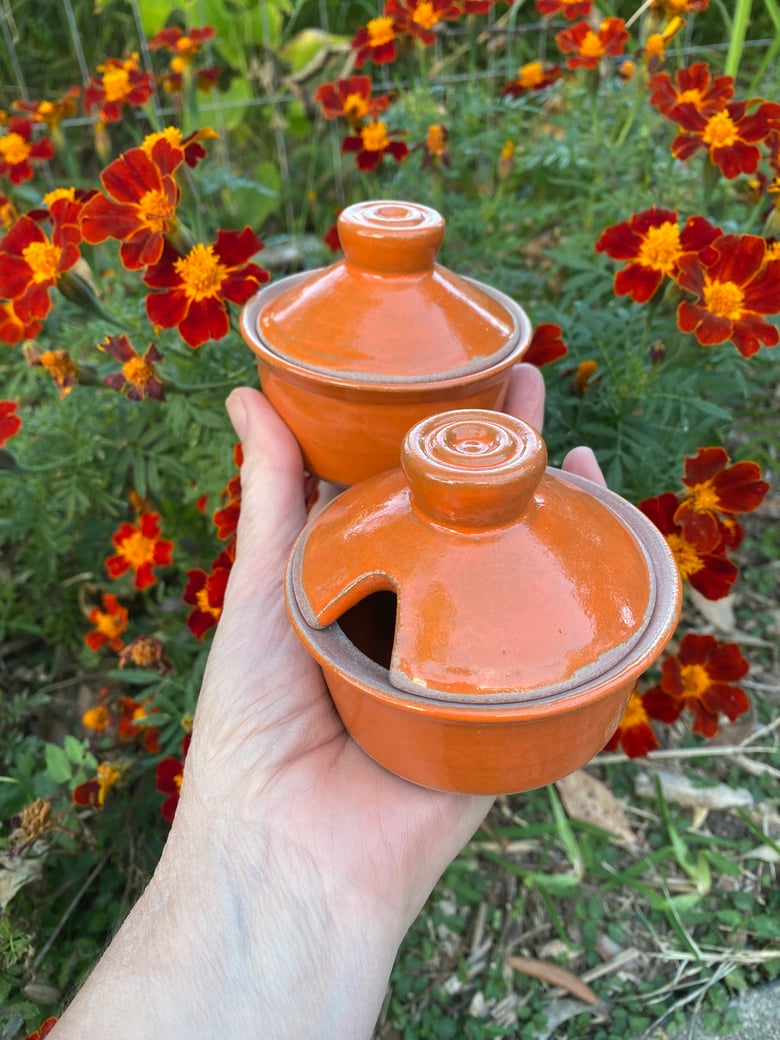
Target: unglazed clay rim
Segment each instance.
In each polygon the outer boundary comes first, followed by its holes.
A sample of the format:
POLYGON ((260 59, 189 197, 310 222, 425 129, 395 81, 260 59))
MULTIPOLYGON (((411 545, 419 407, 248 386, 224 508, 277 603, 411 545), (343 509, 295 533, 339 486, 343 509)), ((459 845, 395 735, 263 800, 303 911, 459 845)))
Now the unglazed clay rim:
POLYGON ((438 389, 470 382, 477 378, 492 375, 518 362, 530 345, 532 330, 530 320, 524 309, 503 292, 461 274, 462 279, 480 289, 503 306, 513 320, 513 330, 503 348, 491 355, 477 359, 458 368, 431 375, 390 376, 372 372, 342 371, 308 364, 281 352, 260 335, 258 326, 261 311, 279 295, 300 281, 309 280, 327 267, 288 276, 260 289, 241 311, 241 332, 251 349, 272 366, 305 376, 309 379, 333 387, 353 388, 357 385, 384 392, 402 389, 417 389, 422 386, 438 389))
POLYGON ((563 713, 605 696, 642 673, 660 654, 675 630, 682 602, 678 570, 666 540, 648 518, 627 501, 602 486, 576 475, 549 469, 598 498, 625 523, 645 555, 650 576, 652 604, 646 626, 633 638, 567 680, 526 691, 457 694, 407 685, 401 675, 401 686, 390 683, 390 672, 365 655, 352 643, 336 621, 322 629, 313 628, 306 619, 298 601, 296 586, 301 587, 300 574, 306 530, 301 533, 293 548, 287 568, 285 592, 288 612, 300 638, 322 666, 371 691, 378 698, 419 710, 434 709, 451 717, 467 719, 508 717, 520 709, 531 718, 537 708, 540 716, 549 715, 551 703, 563 713))

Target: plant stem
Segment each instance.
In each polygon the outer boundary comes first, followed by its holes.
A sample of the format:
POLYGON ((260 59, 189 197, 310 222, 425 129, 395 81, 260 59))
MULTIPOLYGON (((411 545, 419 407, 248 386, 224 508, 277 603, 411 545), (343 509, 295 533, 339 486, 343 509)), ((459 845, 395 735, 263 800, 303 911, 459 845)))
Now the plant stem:
POLYGON ((736 77, 739 68, 751 11, 752 0, 736 0, 733 23, 724 71, 726 75, 736 77))

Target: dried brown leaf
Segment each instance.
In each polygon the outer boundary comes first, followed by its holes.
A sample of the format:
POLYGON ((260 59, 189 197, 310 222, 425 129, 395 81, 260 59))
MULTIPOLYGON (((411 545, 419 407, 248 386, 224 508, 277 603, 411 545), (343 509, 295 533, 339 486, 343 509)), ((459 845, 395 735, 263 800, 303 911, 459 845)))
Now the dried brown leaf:
POLYGON ((511 956, 506 959, 507 965, 520 973, 540 980, 564 990, 586 1003, 596 1005, 600 1003, 599 999, 593 990, 575 974, 569 970, 552 962, 518 956, 511 956))
POLYGON ((633 846, 638 845, 638 839, 619 800, 605 784, 584 770, 580 770, 558 781, 555 785, 567 813, 571 818, 600 827, 613 835, 620 842, 633 846))

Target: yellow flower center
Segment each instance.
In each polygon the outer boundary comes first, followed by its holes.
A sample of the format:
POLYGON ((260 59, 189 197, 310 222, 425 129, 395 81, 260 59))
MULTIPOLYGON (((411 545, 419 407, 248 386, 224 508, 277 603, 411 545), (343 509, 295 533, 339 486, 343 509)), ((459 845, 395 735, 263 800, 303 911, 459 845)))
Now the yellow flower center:
POLYGON ((723 317, 733 321, 739 320, 743 312, 744 293, 740 287, 734 283, 729 281, 722 282, 705 277, 703 296, 706 308, 717 317, 723 317))
POLYGON ((525 89, 532 89, 542 82, 544 77, 544 72, 542 62, 538 61, 534 61, 524 65, 519 69, 518 76, 518 84, 525 89))
POLYGON ((33 242, 24 248, 22 255, 32 272, 33 280, 37 284, 56 280, 62 249, 47 240, 43 242, 33 242))
POLYGON ((395 39, 395 32, 392 18, 383 16, 370 20, 366 25, 370 46, 375 48, 386 44, 395 39))
POLYGON ((71 202, 75 200, 75 187, 61 187, 54 189, 43 196, 43 204, 50 208, 53 203, 61 199, 65 199, 71 202))
POLYGON ((429 154, 433 156, 440 157, 444 155, 446 151, 446 146, 444 130, 439 124, 433 124, 429 126, 426 135, 426 148, 429 154))
POLYGON ((645 46, 645 55, 646 59, 656 57, 663 57, 665 49, 665 39, 661 33, 653 33, 648 36, 645 46))
POLYGON ((86 728, 101 732, 107 728, 110 720, 107 709, 102 704, 87 710, 82 717, 82 723, 86 728))
POLYGON ((717 512, 721 507, 718 493, 710 481, 706 481, 689 488, 685 497, 695 511, 706 513, 717 512))
POLYGON ((588 30, 580 46, 580 54, 585 57, 592 58, 599 58, 603 56, 604 50, 600 39, 592 30, 588 30))
POLYGON ((124 618, 120 615, 104 612, 98 612, 94 619, 94 622, 96 630, 112 639, 124 632, 125 624, 124 618))
POLYGON ((710 685, 710 677, 704 666, 699 664, 682 665, 680 669, 680 674, 683 696, 701 699, 708 689, 710 685))
POLYGON ((111 67, 104 72, 102 79, 104 92, 106 101, 113 102, 120 100, 126 96, 130 91, 130 75, 128 70, 124 67, 111 67))
POLYGON ((714 114, 709 120, 702 134, 702 140, 712 148, 732 147, 738 139, 736 127, 728 112, 721 111, 714 114))
POLYGON ((175 46, 178 51, 183 52, 189 52, 198 49, 196 44, 194 44, 190 37, 183 35, 176 42, 175 46))
POLYGON ((183 773, 180 772, 174 775, 172 779, 174 784, 179 791, 182 785, 183 779, 183 773))
POLYGON ((344 115, 349 118, 355 121, 361 120, 367 113, 369 106, 365 97, 358 93, 350 93, 346 98, 343 105, 344 115))
POLYGON ((175 261, 174 268, 184 284, 185 291, 191 300, 195 302, 218 295, 227 273, 227 268, 220 263, 211 245, 206 246, 198 242, 186 256, 175 261))
POLYGON ((154 541, 144 536, 141 532, 136 530, 122 541, 118 551, 130 564, 136 570, 144 564, 153 560, 154 546, 154 541))
POLYGON ((175 211, 175 207, 171 205, 165 193, 156 188, 145 193, 139 201, 138 206, 142 214, 142 218, 150 230, 154 232, 163 232, 167 230, 169 222, 175 211))
POLYGON ((219 618, 222 608, 213 606, 208 599, 208 593, 205 587, 196 592, 196 601, 198 609, 203 613, 207 613, 216 618, 219 618))
POLYGON ((139 387, 144 387, 155 378, 155 371, 153 365, 143 357, 135 356, 123 364, 121 371, 124 378, 127 382, 139 387))
POLYGON ((691 89, 683 91, 677 94, 677 103, 690 103, 694 105, 698 111, 701 109, 704 100, 702 92, 697 88, 691 88, 691 89))
POLYGON ((364 149, 368 151, 383 151, 389 144, 389 138, 387 132, 386 124, 382 121, 372 121, 361 129, 361 136, 364 149))
POLYGON ((432 3, 427 0, 422 0, 416 7, 412 20, 423 28, 430 30, 437 24, 440 18, 432 3))
POLYGON ((680 253, 680 235, 678 225, 674 222, 665 222, 659 226, 649 228, 645 234, 639 250, 638 259, 642 265, 667 274, 671 272, 680 253))
POLYGON ((4 162, 11 166, 23 163, 28 157, 31 151, 31 147, 27 140, 19 134, 15 132, 11 132, 0 138, 0 156, 4 162))
POLYGON ((677 534, 671 534, 665 537, 671 549, 678 567, 683 578, 688 578, 703 569, 704 563, 693 545, 677 534))
POLYGON ((641 695, 635 689, 631 695, 620 724, 621 728, 628 729, 644 724, 648 723, 648 718, 641 695))

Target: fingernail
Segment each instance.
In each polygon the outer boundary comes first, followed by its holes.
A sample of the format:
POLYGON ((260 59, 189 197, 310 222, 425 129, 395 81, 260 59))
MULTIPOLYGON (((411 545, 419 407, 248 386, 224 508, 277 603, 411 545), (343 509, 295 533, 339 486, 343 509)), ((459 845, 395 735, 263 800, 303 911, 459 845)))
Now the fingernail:
POLYGON ((248 419, 247 412, 240 393, 234 390, 227 399, 226 404, 226 408, 231 422, 239 440, 243 440, 248 424, 248 419))

